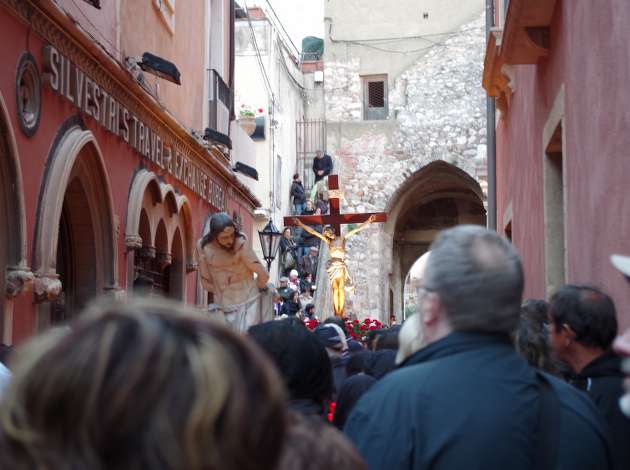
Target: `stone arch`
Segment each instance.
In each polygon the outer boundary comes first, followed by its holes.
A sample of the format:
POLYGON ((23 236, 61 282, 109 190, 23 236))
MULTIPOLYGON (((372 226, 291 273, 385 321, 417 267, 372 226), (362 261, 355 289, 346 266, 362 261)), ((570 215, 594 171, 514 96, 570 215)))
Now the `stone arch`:
MULTIPOLYGON (((127 262, 127 288, 132 289, 137 276, 141 271, 164 272, 168 271, 173 255, 171 250, 174 245, 174 238, 177 231, 181 242, 181 247, 177 246, 184 267, 181 276, 175 278, 184 285, 173 288, 181 293, 185 291, 185 274, 196 269, 194 254, 194 236, 192 220, 192 207, 187 197, 177 193, 173 186, 163 181, 155 174, 145 169, 140 169, 134 177, 129 194, 125 231, 125 238, 128 251, 127 262)), ((163 274, 154 279, 164 279, 163 274)))
POLYGON ((2 297, 0 304, 0 332, 2 341, 8 344, 12 343, 12 299, 31 286, 33 276, 27 264, 26 219, 21 169, 15 136, 10 122, 10 118, 4 97, 0 91, 0 220, 5 222, 4 235, 0 241, 0 290, 2 297))
POLYGON ((383 284, 387 293, 391 289, 394 293, 394 313, 398 315, 402 314, 404 285, 412 265, 427 251, 432 240, 440 230, 459 224, 468 223, 486 225, 483 191, 478 181, 460 168, 444 161, 440 160, 429 163, 413 174, 394 192, 387 205, 388 219, 383 229, 386 251, 392 254, 383 284))
MULTIPOLYGON (((35 296, 37 303, 56 299, 63 287, 59 279, 57 264, 61 218, 65 207, 68 214, 72 217, 82 213, 90 224, 89 231, 93 248, 90 254, 94 260, 81 259, 76 262, 94 264, 94 293, 118 289, 118 279, 116 237, 116 227, 109 179, 102 154, 94 135, 73 121, 68 121, 61 129, 51 151, 39 200, 37 221, 34 240, 33 265, 36 277, 35 282, 35 296), (83 208, 73 208, 68 205, 72 202, 67 196, 70 191, 79 191, 85 199, 83 208)), ((50 321, 50 310, 48 302, 40 305, 38 321, 44 324, 50 321)))
MULTIPOLYGON (((129 194, 125 228, 125 243, 128 248, 139 248, 143 245, 143 241, 139 233, 141 213, 143 210, 144 196, 148 188, 158 203, 162 201, 162 195, 160 187, 160 182, 155 174, 145 169, 140 169, 134 177, 129 194)), ((147 215, 145 210, 145 217, 147 215)))
POLYGON ((185 263, 185 267, 186 271, 194 271, 197 267, 194 254, 195 250, 195 240, 193 226, 192 206, 186 196, 180 195, 177 200, 178 213, 180 217, 180 228, 183 233, 182 239, 183 247, 183 255, 185 263))

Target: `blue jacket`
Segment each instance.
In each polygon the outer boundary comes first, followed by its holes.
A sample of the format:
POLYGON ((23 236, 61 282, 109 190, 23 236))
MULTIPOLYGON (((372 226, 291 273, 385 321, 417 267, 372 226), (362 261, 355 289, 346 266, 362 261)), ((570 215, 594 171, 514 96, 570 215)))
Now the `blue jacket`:
MULTIPOLYGON (((533 435, 538 422, 539 399, 540 395, 535 372, 517 354, 507 338, 473 333, 456 332, 431 344, 408 359, 401 368, 391 373, 372 387, 357 404, 343 429, 355 444, 371 470, 431 469, 436 470, 529 470, 533 454, 533 435)), ((587 396, 557 379, 550 377, 551 384, 562 407, 560 415, 561 423, 557 438, 558 469, 575 470, 602 470, 610 468, 610 456, 605 425, 587 396)))

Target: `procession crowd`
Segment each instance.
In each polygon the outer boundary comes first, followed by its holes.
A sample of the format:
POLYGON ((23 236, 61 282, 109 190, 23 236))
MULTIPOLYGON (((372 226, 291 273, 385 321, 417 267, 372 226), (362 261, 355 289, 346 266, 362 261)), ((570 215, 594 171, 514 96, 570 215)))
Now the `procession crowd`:
MULTIPOLYGON (((400 326, 387 327, 375 321, 346 321, 335 317, 312 323, 295 315, 251 326, 244 336, 181 305, 148 298, 95 303, 66 328, 54 328, 10 352, 8 385, 0 392, 0 468, 19 469, 353 469, 630 469, 630 385, 624 393, 621 353, 630 357, 630 332, 618 337, 615 305, 605 292, 593 286, 569 285, 561 288, 548 300, 522 301, 523 275, 520 259, 507 239, 480 227, 461 226, 441 232, 433 243, 419 289, 419 311, 400 326)), ((618 257, 615 265, 630 279, 630 258, 618 257)))

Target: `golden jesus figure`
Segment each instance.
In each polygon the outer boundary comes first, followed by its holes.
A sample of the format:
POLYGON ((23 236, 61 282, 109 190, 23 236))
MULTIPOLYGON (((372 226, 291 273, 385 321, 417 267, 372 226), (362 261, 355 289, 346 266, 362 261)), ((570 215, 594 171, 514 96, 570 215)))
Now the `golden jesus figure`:
POLYGON ((372 214, 367 220, 346 234, 342 236, 337 237, 330 226, 326 226, 321 234, 311 227, 306 225, 296 218, 293 219, 293 222, 311 234, 319 238, 327 244, 329 249, 329 258, 327 262, 327 272, 333 292, 333 303, 334 311, 336 316, 342 317, 344 312, 345 296, 345 289, 346 281, 350 279, 346 263, 345 241, 349 238, 365 228, 371 223, 376 221, 376 217, 372 214))

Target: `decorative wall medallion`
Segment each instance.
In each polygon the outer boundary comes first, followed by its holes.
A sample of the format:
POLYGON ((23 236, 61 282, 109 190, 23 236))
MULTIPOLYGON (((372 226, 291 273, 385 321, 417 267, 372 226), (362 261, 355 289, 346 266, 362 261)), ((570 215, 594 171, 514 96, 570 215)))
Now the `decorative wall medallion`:
POLYGON ((31 137, 35 134, 39 125, 41 110, 41 86, 40 75, 34 58, 28 51, 22 54, 19 62, 16 75, 16 92, 17 114, 21 130, 26 136, 31 137))

